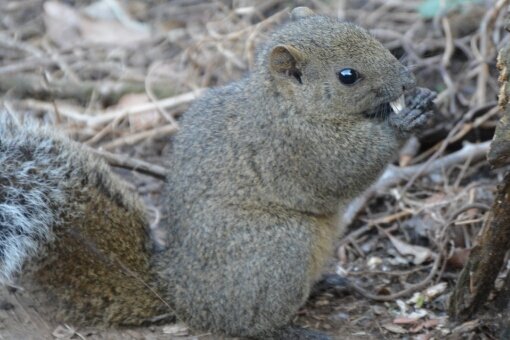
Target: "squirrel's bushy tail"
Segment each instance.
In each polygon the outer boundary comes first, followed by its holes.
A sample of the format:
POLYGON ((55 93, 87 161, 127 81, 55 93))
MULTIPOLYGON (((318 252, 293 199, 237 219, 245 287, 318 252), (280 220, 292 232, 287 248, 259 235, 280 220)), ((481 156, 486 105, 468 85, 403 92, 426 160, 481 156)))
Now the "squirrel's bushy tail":
MULTIPOLYGON (((39 251, 40 245, 49 242, 52 238, 51 228, 57 219, 58 207, 62 205, 64 199, 55 181, 55 176, 49 176, 40 171, 45 168, 49 168, 51 150, 54 146, 54 140, 44 137, 43 129, 39 134, 30 134, 35 125, 28 123, 22 127, 4 112, 0 112, 0 280, 5 283, 10 281, 14 273, 20 270, 25 260, 39 251)), ((50 170, 55 174, 59 172, 60 168, 54 168, 50 170)))
POLYGON ((10 282, 16 272, 22 270, 21 283, 32 283, 49 298, 59 321, 78 322, 85 321, 89 324, 116 324, 135 325, 168 312, 168 305, 162 298, 165 292, 161 288, 161 283, 151 266, 151 243, 144 209, 140 199, 119 179, 111 171, 108 165, 84 146, 58 133, 34 123, 19 124, 5 113, 0 112, 0 281, 10 282))

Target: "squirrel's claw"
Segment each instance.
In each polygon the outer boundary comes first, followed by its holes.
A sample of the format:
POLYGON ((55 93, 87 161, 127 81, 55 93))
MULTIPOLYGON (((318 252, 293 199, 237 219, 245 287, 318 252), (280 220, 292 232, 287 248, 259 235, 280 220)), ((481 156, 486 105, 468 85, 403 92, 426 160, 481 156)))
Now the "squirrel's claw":
POLYGON ((389 117, 389 124, 403 132, 411 132, 425 125, 430 117, 432 116, 433 103, 433 99, 437 96, 436 92, 430 90, 425 88, 416 88, 411 95, 408 96, 406 108, 398 113, 392 112, 389 117))

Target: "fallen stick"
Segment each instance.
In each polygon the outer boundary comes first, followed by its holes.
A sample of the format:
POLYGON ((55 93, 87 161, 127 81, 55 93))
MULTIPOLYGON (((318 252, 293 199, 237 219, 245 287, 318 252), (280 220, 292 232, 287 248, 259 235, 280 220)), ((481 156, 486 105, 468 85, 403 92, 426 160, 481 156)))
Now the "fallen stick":
POLYGON ((399 167, 391 165, 387 168, 377 182, 349 204, 342 217, 342 224, 346 226, 350 225, 358 213, 366 204, 369 199, 378 192, 383 191, 396 184, 409 178, 418 173, 423 175, 467 161, 469 159, 476 161, 486 156, 487 151, 488 152, 491 141, 475 144, 466 142, 462 148, 458 151, 438 159, 428 164, 420 164, 404 167, 399 167))
POLYGON ((90 150, 94 153, 105 159, 108 163, 112 166, 123 168, 139 172, 148 175, 164 181, 165 177, 166 171, 164 167, 146 162, 142 160, 133 158, 126 155, 115 154, 102 150, 91 149, 90 150))
POLYGON ((101 145, 101 148, 108 150, 125 145, 132 145, 149 138, 160 137, 173 134, 178 131, 178 127, 175 123, 162 126, 156 127, 149 130, 120 137, 105 144, 101 145))
MULTIPOLYGON (((99 113, 96 115, 91 115, 80 112, 78 108, 67 105, 57 105, 58 111, 60 115, 75 121, 86 124, 90 127, 95 128, 109 123, 114 120, 122 117, 126 117, 130 115, 163 108, 169 109, 181 105, 190 103, 205 91, 204 89, 199 89, 194 91, 193 91, 176 96, 162 99, 155 102, 145 103, 114 111, 99 113)), ((31 108, 48 111, 55 111, 54 103, 51 103, 29 99, 20 102, 31 108)))

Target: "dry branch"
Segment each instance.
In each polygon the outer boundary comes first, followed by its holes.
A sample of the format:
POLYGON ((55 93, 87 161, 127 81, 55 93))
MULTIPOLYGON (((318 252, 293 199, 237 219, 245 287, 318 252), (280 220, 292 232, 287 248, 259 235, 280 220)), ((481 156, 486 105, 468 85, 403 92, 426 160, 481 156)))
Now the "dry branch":
POLYGON ((156 102, 142 104, 126 108, 111 112, 107 112, 93 117, 86 115, 81 115, 80 118, 84 120, 89 126, 95 127, 109 123, 116 119, 133 114, 144 112, 161 108, 165 108, 167 109, 176 107, 180 105, 187 104, 191 102, 203 93, 204 89, 199 89, 173 97, 162 99, 156 102))
MULTIPOLYGON (((78 109, 70 105, 61 104, 57 105, 58 111, 60 115, 78 123, 83 123, 93 128, 97 128, 110 123, 115 120, 135 114, 155 110, 162 108, 169 109, 190 103, 204 91, 203 89, 196 90, 176 96, 162 99, 155 102, 145 103, 113 111, 99 112, 95 115, 85 114, 78 109)), ((33 109, 52 112, 55 111, 55 107, 53 103, 29 99, 20 102, 24 105, 33 109)))
POLYGON ((11 74, 0 75, 0 92, 8 92, 13 96, 21 98, 29 97, 45 99, 57 99, 70 98, 85 103, 90 100, 93 93, 97 94, 100 101, 108 103, 116 103, 120 97, 128 93, 139 93, 144 91, 145 86, 143 82, 115 82, 103 81, 99 82, 85 81, 76 82, 64 79, 55 79, 48 81, 37 75, 31 74, 11 74))
POLYGON ((154 128, 150 130, 132 134, 118 138, 112 141, 102 145, 101 147, 105 149, 113 149, 121 146, 128 145, 133 145, 143 140, 150 138, 160 137, 173 134, 179 129, 176 124, 171 123, 166 125, 154 128))
POLYGON ((152 176, 161 180, 165 180, 166 169, 158 165, 151 164, 142 160, 137 159, 124 155, 114 154, 103 150, 99 150, 91 149, 94 153, 100 156, 106 160, 110 165, 135 171, 148 175, 152 176))
POLYGON ((430 163, 420 164, 405 167, 401 168, 391 165, 387 168, 379 180, 360 196, 352 202, 345 211, 342 219, 342 223, 347 226, 351 223, 357 214, 366 204, 369 199, 378 192, 384 191, 393 186, 418 174, 422 175, 429 174, 435 171, 446 169, 456 164, 464 163, 468 160, 475 161, 482 159, 486 154, 489 149, 490 142, 484 142, 478 144, 466 143, 461 150, 438 159, 430 163))
POLYGON ((438 255, 435 259, 432 267, 429 273, 426 278, 421 281, 417 283, 408 285, 405 289, 395 293, 387 295, 379 295, 371 293, 360 287, 356 285, 350 285, 354 290, 368 299, 376 301, 393 301, 404 296, 408 296, 417 291, 424 289, 433 279, 437 274, 440 267, 442 257, 438 255))

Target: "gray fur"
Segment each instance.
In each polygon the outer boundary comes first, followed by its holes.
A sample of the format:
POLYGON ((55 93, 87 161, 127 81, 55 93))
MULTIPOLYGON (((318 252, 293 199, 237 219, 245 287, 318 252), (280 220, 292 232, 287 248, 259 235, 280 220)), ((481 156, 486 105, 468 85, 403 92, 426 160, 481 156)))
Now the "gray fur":
MULTIPOLYGON (((170 165, 164 193, 165 224, 168 234, 168 249, 153 256, 153 263, 160 276, 149 283, 169 299, 178 317, 196 330, 228 335, 266 339, 327 339, 327 335, 290 326, 289 322, 305 301, 331 250, 333 241, 341 231, 337 223, 339 211, 377 178, 410 132, 426 122, 425 112, 434 95, 421 91, 420 99, 398 117, 380 108, 415 86, 414 77, 382 45, 361 28, 299 9, 291 22, 276 31, 258 53, 255 70, 245 79, 211 91, 195 102, 182 119, 182 127, 168 156, 170 165), (337 71, 345 67, 354 68, 362 75, 362 79, 351 87, 338 82, 337 71)), ((35 131, 29 124, 20 129, 2 118, 0 126, 0 274, 5 281, 20 267, 25 259, 38 252, 40 245, 51 240, 54 228, 62 223, 61 216, 80 214, 79 205, 62 204, 73 200, 83 178, 93 185, 86 186, 92 194, 98 189, 106 191, 107 200, 119 201, 111 206, 122 224, 125 211, 141 211, 139 204, 119 186, 103 164, 75 144, 44 130, 35 131)), ((161 311, 161 303, 145 303, 143 297, 135 302, 127 300, 139 314, 131 314, 123 301, 114 306, 123 310, 111 319, 118 323, 133 322, 137 315, 151 316, 161 311)), ((121 243, 132 249, 124 229, 117 228, 118 235, 104 247, 113 249, 121 243)), ((97 236, 110 226, 92 220, 79 231, 95 231, 97 236)), ((108 275, 105 285, 116 285, 119 276, 108 275)), ((119 252, 131 260, 146 254, 126 254, 124 246, 119 252)), ((72 288, 65 287, 70 300, 76 295, 72 288)), ((118 300, 118 295, 105 296, 104 301, 118 300)), ((88 294, 82 294, 81 304, 86 306, 88 294)), ((142 264, 139 273, 150 271, 142 264)), ((89 194, 104 200, 105 195, 89 194)), ((139 222, 131 228, 143 229, 139 222)), ((127 291, 131 293, 137 287, 131 285, 127 291)), ((135 213, 134 221, 144 220, 135 213)), ((105 307, 97 303, 96 312, 105 307)), ((88 287, 97 294, 97 287, 88 287)))
POLYGON ((109 195, 113 199, 121 200, 123 205, 134 211, 142 211, 140 204, 126 194, 116 178, 104 175, 109 173, 108 165, 94 157, 88 152, 82 151, 84 147, 49 129, 32 122, 19 125, 4 112, 0 112, 0 281, 5 283, 12 281, 13 275, 20 270, 26 260, 40 253, 42 246, 53 240, 54 229, 63 223, 62 215, 69 219, 81 213, 80 211, 69 211, 71 193, 83 186, 82 181, 110 190, 109 195))
MULTIPOLYGON (((0 113, 0 162, 1 166, 0 179, 0 278, 1 282, 10 282, 13 274, 20 270, 22 265, 27 258, 36 254, 41 245, 52 239, 51 227, 55 222, 59 213, 58 208, 62 203, 64 198, 56 182, 49 178, 41 178, 35 175, 39 171, 41 166, 47 167, 49 162, 46 156, 54 143, 51 139, 39 139, 27 138, 27 133, 32 127, 28 125, 22 129, 9 119, 6 113, 0 113), (40 154, 44 155, 42 159, 37 156, 40 154)), ((57 173, 62 170, 54 167, 51 172, 57 173)))
MULTIPOLYGON (((174 140, 165 195, 169 249, 157 260, 164 278, 169 281, 177 314, 193 328, 236 336, 266 338, 272 331, 281 330, 275 338, 286 338, 288 323, 306 299, 338 233, 336 219, 339 210, 374 181, 396 153, 408 133, 377 111, 380 105, 398 98, 403 92, 415 86, 413 76, 384 47, 361 28, 328 17, 304 15, 289 23, 275 33, 259 51, 256 69, 246 78, 222 88, 211 91, 196 102, 183 118, 180 132, 174 140), (356 68, 365 77, 353 87, 340 84, 335 72, 345 67, 356 68)), ((308 340, 321 335, 309 335, 308 340)))

